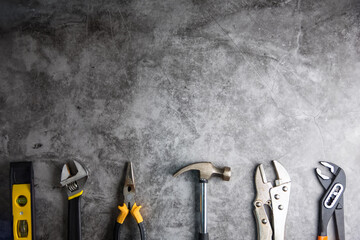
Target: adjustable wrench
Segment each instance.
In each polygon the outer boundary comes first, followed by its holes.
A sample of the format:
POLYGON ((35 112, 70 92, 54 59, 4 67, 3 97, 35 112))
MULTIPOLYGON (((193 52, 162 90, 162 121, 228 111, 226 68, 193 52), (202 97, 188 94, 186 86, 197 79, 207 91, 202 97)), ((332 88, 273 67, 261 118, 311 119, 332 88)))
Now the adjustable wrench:
POLYGON ((74 162, 68 164, 64 164, 61 175, 61 183, 60 181, 61 186, 66 187, 66 191, 68 196, 68 240, 81 240, 81 221, 80 202, 80 198, 83 192, 83 188, 85 184, 88 177, 88 173, 86 169, 82 167, 80 163, 76 161, 72 161, 74 162))

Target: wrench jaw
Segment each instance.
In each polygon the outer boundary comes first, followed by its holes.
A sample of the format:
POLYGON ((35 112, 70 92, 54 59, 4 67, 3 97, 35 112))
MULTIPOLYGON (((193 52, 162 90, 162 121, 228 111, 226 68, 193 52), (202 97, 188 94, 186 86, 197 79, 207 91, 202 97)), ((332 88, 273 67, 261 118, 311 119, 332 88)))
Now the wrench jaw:
POLYGON ((321 161, 320 164, 330 169, 330 170, 333 175, 337 175, 336 174, 340 168, 340 167, 333 163, 328 162, 324 161, 321 161))
POLYGON ((332 183, 332 182, 337 175, 342 175, 343 170, 340 167, 333 163, 322 161, 321 160, 320 164, 329 169, 331 173, 332 176, 330 177, 322 173, 322 171, 318 168, 315 169, 316 173, 316 175, 324 189, 328 189, 332 183))
POLYGON ((62 167, 61 179, 60 183, 62 187, 66 187, 66 191, 69 198, 81 194, 85 185, 86 181, 88 177, 88 171, 78 162, 74 160, 73 161, 72 165, 71 163, 64 164, 63 169, 62 167))
POLYGON ((316 171, 316 175, 319 181, 325 190, 327 190, 331 184, 333 179, 328 176, 323 174, 322 171, 318 168, 316 168, 315 171, 316 171))

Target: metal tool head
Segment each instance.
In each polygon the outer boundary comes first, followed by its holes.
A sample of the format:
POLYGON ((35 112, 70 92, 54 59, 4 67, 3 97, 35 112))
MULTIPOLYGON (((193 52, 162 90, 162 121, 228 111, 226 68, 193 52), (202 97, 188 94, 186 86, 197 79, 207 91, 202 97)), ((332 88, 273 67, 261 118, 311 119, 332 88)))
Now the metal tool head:
MULTIPOLYGON (((334 163, 326 162, 321 162, 319 163, 326 167, 330 170, 331 174, 332 172, 331 177, 330 177, 322 173, 322 171, 318 168, 315 169, 316 175, 318 178, 321 184, 326 191, 323 197, 331 198, 331 200, 335 200, 338 201, 338 206, 333 206, 337 208, 337 209, 342 208, 342 204, 343 198, 341 197, 337 197, 338 195, 342 195, 346 187, 346 176, 344 170, 335 164, 334 163), (330 191, 335 191, 335 196, 332 197, 328 194, 332 192, 330 191), (335 199, 340 198, 337 200, 335 199)), ((329 201, 326 201, 322 203, 323 207, 330 209, 331 207, 327 206, 328 202, 329 201)))
POLYGON ((316 167, 316 174, 321 184, 325 190, 325 192, 320 200, 320 208, 319 231, 319 236, 327 236, 327 227, 330 220, 332 216, 335 216, 336 229, 337 235, 337 239, 341 240, 345 240, 344 214, 343 205, 344 202, 343 197, 344 192, 346 188, 346 176, 344 170, 335 164, 328 162, 320 162, 320 164, 328 168, 331 172, 331 176, 328 176, 322 173, 320 169, 316 167))
POLYGON ((188 171, 193 170, 198 170, 200 173, 200 180, 209 180, 213 175, 217 175, 222 177, 224 181, 229 181, 231 176, 231 171, 230 167, 218 168, 214 166, 211 162, 201 162, 197 163, 191 164, 183 168, 176 172, 173 176, 176 177, 181 174, 188 171))
POLYGON ((330 169, 331 173, 335 175, 336 175, 336 173, 340 168, 340 167, 333 163, 328 162, 324 161, 321 161, 320 164, 330 169))
POLYGON ((257 196, 256 199, 261 200, 262 204, 269 204, 270 200, 270 195, 269 193, 271 188, 273 187, 271 182, 267 181, 267 180, 264 168, 262 164, 261 164, 257 166, 255 174, 255 184, 257 192, 257 196))
POLYGON ((331 174, 331 176, 328 176, 322 173, 322 171, 318 168, 315 169, 316 173, 316 175, 318 178, 321 184, 324 188, 324 189, 328 189, 332 182, 335 177, 342 171, 343 171, 340 167, 333 163, 322 161, 319 163, 324 166, 330 170, 331 174))
POLYGON ((275 181, 276 186, 290 182, 292 182, 291 181, 290 177, 288 173, 285 169, 279 162, 274 160, 273 162, 277 177, 277 179, 275 181))
POLYGON ((315 171, 316 171, 316 175, 317 177, 324 189, 328 189, 331 184, 332 180, 332 178, 322 173, 322 171, 318 168, 316 168, 315 171))
POLYGON ((64 165, 62 169, 61 175, 61 179, 60 183, 62 187, 66 186, 68 196, 70 197, 79 193, 82 191, 88 177, 88 171, 78 162, 74 160, 72 162, 65 164, 64 165))
POLYGON ((124 201, 128 207, 130 209, 131 209, 135 202, 135 197, 136 193, 135 188, 135 183, 133 171, 132 162, 128 162, 127 167, 125 179, 125 183, 123 189, 124 201))
MULTIPOLYGON (((262 201, 266 199, 270 201, 270 194, 269 196, 270 189, 274 188, 272 184, 269 180, 268 182, 266 176, 262 163, 256 168, 255 177, 255 183, 257 191, 257 198, 261 199, 262 201)), ((291 182, 290 176, 283 166, 277 161, 274 160, 273 162, 276 174, 275 185, 276 186, 278 186, 291 182)), ((267 201, 262 202, 265 204, 266 202, 267 201)))

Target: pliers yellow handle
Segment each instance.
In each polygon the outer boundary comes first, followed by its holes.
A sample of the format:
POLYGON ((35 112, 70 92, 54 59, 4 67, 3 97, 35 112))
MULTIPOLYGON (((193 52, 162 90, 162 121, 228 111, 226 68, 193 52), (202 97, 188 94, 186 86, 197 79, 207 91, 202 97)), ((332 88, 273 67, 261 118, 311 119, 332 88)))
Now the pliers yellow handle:
MULTIPOLYGON (((138 224, 144 221, 140 213, 141 206, 137 206, 137 205, 135 202, 130 212, 131 214, 134 218, 138 224)), ((121 224, 123 224, 123 223, 129 212, 129 210, 125 203, 121 207, 119 204, 118 208, 120 211, 120 213, 118 217, 117 218, 117 222, 121 224)))
POLYGON ((114 231, 114 240, 120 240, 121 229, 124 221, 129 213, 129 211, 138 224, 139 230, 140 230, 141 240, 146 240, 146 233, 145 228, 143 223, 143 219, 140 213, 141 206, 137 206, 135 202, 130 211, 129 209, 125 203, 121 206, 119 204, 118 208, 120 211, 120 213, 117 218, 114 231))

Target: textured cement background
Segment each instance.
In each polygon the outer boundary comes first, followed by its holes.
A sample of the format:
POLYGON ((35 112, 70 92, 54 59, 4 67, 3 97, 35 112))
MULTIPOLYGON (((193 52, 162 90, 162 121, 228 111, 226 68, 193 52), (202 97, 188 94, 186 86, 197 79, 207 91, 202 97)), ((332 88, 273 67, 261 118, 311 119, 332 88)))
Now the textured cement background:
MULTIPOLYGON (((332 161, 346 170, 348 184, 345 194, 346 235, 348 239, 359 239, 360 205, 359 197, 360 121, 360 0, 196 0, 54 1, 30 1, 1 0, 0 12, 0 220, 10 220, 9 161, 32 160, 35 166, 37 239, 66 239, 66 225, 67 205, 65 191, 59 187, 61 167, 69 158, 76 157, 92 171, 82 199, 83 239, 111 239, 113 224, 118 212, 116 207, 122 200, 121 185, 127 160, 134 163, 137 188, 137 201, 141 206, 150 239, 195 239, 198 228, 198 182, 196 173, 188 173, 176 179, 171 175, 181 167, 196 161, 211 161, 218 166, 231 166, 233 175, 230 183, 214 177, 209 184, 209 230, 211 239, 256 239, 256 228, 252 210, 252 202, 255 196, 253 178, 256 165, 264 162, 270 180, 275 177, 270 160, 277 159, 286 167, 292 179, 292 191, 286 229, 286 239, 316 239, 318 202, 323 191, 314 173, 319 161, 332 161)), ((130 219, 126 224, 125 239, 139 239, 136 224, 130 219)))

